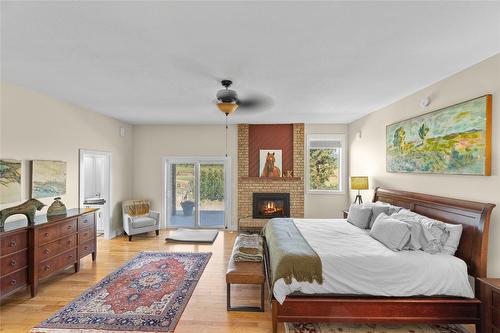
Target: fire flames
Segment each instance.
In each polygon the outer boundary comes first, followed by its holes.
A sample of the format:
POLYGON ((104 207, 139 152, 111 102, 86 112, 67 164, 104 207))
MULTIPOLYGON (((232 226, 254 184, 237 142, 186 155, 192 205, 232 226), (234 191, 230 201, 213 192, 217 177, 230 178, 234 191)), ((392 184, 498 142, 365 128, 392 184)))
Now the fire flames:
POLYGON ((283 208, 278 207, 275 203, 274 201, 268 201, 264 203, 263 208, 262 210, 264 215, 271 215, 282 214, 283 212, 283 208))

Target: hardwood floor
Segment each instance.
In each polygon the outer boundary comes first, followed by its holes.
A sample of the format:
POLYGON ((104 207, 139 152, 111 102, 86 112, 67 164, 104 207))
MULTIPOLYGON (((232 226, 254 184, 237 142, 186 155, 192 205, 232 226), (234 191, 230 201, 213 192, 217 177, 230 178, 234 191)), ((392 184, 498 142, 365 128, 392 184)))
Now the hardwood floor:
MULTIPOLYGON (((134 236, 133 241, 129 243, 127 237, 121 236, 111 240, 98 239, 98 250, 96 262, 92 262, 89 255, 81 261, 81 269, 79 273, 74 274, 71 268, 43 281, 40 285, 38 295, 34 298, 30 298, 28 291, 21 291, 4 300, 0 309, 0 332, 28 332, 32 327, 48 317, 107 275, 142 251, 177 252, 213 252, 212 256, 176 328, 175 333, 192 332, 206 333, 211 332, 224 333, 222 332, 246 333, 271 332, 271 311, 266 301, 266 313, 232 312, 226 312, 226 292, 225 275, 227 262, 231 253, 233 243, 237 234, 230 232, 221 232, 213 245, 169 244, 165 243, 164 239, 168 232, 163 230, 158 237, 151 233, 144 235, 134 236)), ((259 287, 241 285, 232 289, 233 306, 241 303, 259 305, 259 287)), ((285 332, 281 324, 278 332, 285 332)))

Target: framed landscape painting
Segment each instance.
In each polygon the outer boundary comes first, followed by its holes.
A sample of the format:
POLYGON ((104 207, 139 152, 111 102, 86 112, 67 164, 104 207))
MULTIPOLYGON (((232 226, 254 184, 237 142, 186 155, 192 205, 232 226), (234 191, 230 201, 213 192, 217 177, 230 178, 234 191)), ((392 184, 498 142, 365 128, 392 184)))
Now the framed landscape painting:
POLYGON ((489 176, 491 172, 491 129, 492 95, 487 95, 480 97, 386 126, 386 168, 388 172, 472 175, 480 175, 489 176))
POLYGON ((0 159, 0 204, 5 204, 17 202, 21 201, 21 167, 22 163, 20 160, 4 159, 0 159))
POLYGON ((32 198, 43 198, 60 196, 66 193, 66 162, 60 161, 34 160, 32 163, 32 198))

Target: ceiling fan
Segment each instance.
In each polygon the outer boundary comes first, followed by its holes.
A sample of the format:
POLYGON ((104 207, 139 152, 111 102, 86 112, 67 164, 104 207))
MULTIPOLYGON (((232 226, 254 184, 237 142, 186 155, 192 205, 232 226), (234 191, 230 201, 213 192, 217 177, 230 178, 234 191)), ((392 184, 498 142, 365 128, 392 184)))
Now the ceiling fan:
POLYGON ((226 114, 226 116, 232 113, 237 109, 246 110, 254 110, 256 111, 265 109, 270 107, 274 104, 271 98, 267 96, 259 94, 254 94, 250 95, 243 99, 240 99, 236 91, 228 88, 234 83, 231 80, 225 79, 221 81, 221 85, 225 88, 218 91, 216 95, 217 100, 216 102, 218 107, 220 111, 226 114))
POLYGON ((255 95, 249 96, 245 99, 240 99, 236 91, 229 89, 233 82, 227 79, 221 80, 222 85, 225 89, 219 90, 216 95, 217 100, 216 102, 219 110, 225 114, 226 144, 225 155, 227 158, 228 144, 228 124, 227 119, 229 114, 231 114, 239 108, 245 110, 245 109, 252 110, 264 109, 264 108, 272 106, 273 102, 271 98, 263 95, 255 95))

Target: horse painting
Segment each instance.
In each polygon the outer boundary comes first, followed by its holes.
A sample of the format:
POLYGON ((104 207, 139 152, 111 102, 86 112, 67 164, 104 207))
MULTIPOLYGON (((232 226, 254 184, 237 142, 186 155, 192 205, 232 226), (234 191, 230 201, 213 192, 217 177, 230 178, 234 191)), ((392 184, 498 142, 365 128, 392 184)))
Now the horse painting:
POLYGON ((274 153, 267 152, 266 160, 261 175, 261 177, 280 177, 281 175, 281 171, 279 167, 275 166, 276 159, 275 157, 275 153, 273 152, 274 153))

